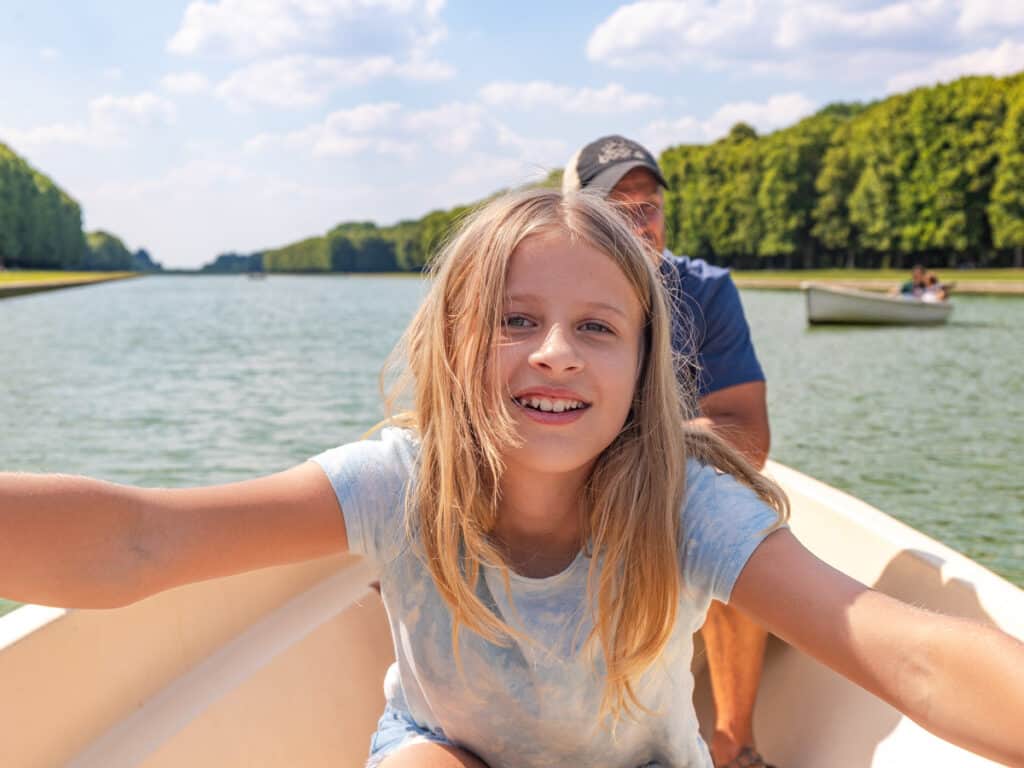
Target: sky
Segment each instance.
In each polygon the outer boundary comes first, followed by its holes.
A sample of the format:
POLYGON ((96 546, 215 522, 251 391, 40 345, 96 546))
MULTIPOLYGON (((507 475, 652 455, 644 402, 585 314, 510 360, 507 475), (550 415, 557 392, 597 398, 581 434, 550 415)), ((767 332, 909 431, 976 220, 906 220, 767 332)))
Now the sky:
POLYGON ((742 119, 762 132, 784 127, 834 101, 864 101, 970 74, 1006 75, 1024 68, 1024 0, 717 0, 614 2, 446 2, 442 0, 79 0, 0 0, 0 139, 79 201, 86 229, 113 231, 132 249, 144 247, 167 268, 196 268, 223 252, 252 252, 323 233, 341 221, 371 220, 383 225, 481 198, 495 190, 530 182, 563 165, 580 145, 615 132, 640 140, 657 152, 672 144, 713 141, 742 119))

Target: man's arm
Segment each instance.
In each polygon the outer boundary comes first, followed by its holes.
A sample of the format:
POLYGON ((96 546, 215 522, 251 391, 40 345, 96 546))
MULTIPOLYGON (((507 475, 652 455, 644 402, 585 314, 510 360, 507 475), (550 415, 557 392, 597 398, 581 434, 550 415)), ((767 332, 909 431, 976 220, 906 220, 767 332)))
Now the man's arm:
POLYGON ((770 431, 766 401, 766 385, 764 381, 751 381, 711 392, 700 399, 699 403, 702 416, 692 421, 694 425, 709 428, 736 448, 758 469, 763 467, 767 459, 770 446, 770 431))
POLYGON ((690 280, 690 285, 699 289, 692 299, 696 303, 695 316, 704 318, 705 327, 697 349, 698 364, 701 368, 698 380, 700 392, 699 404, 701 416, 693 421, 692 425, 710 428, 743 454, 758 470, 764 466, 770 448, 770 432, 766 400, 765 376, 758 361, 738 290, 727 271, 720 271, 702 282, 690 280))

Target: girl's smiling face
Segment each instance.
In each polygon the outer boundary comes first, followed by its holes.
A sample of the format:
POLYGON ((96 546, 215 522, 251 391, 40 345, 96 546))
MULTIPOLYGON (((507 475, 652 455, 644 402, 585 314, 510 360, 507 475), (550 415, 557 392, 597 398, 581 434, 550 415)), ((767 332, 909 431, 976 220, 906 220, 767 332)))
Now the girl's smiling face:
POLYGON ((502 336, 498 355, 499 381, 504 385, 522 443, 504 456, 508 465, 544 473, 562 473, 588 467, 621 431, 630 411, 640 363, 643 310, 630 282, 611 258, 586 243, 569 239, 564 233, 556 231, 526 239, 511 256, 507 273, 502 336))

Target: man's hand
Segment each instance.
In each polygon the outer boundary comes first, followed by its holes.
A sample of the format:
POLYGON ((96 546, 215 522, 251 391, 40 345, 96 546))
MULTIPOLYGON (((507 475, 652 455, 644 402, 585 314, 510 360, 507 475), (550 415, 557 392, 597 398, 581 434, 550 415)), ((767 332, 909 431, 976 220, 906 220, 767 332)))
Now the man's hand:
POLYGON ((770 445, 770 431, 766 400, 766 384, 762 380, 735 385, 713 392, 702 398, 699 403, 702 416, 693 420, 691 424, 711 429, 737 449, 758 469, 763 468, 768 456, 770 445))

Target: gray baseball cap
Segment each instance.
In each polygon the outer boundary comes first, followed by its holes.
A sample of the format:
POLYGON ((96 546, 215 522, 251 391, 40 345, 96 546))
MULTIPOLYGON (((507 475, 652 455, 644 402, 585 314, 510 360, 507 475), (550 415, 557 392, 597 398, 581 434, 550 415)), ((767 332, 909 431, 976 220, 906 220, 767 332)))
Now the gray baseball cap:
POLYGON ((660 185, 667 189, 667 184, 654 157, 648 150, 638 143, 619 135, 610 135, 598 139, 581 148, 568 163, 563 174, 562 189, 566 193, 587 189, 607 196, 628 172, 639 167, 644 168, 652 173, 660 185))

